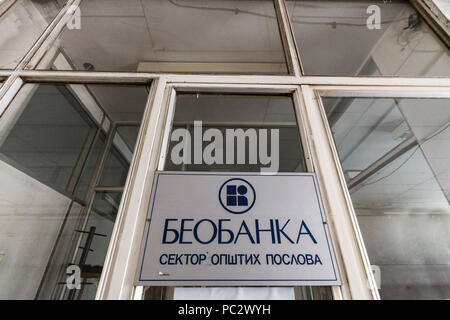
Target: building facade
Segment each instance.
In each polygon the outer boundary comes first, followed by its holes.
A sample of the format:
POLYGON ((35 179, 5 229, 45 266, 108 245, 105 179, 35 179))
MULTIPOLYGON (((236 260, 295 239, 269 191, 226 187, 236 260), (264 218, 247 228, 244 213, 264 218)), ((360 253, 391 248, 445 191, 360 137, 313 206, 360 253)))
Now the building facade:
MULTIPOLYGON (((450 299, 450 104, 449 5, 447 1, 413 0, 409 1, 197 0, 56 0, 52 1, 0 0, 0 299, 337 299, 450 299), (331 286, 204 286, 136 286, 135 278, 156 172, 259 172, 274 167, 273 173, 312 173, 316 178, 342 284, 331 286), (213 160, 186 158, 196 153, 194 142, 187 144, 179 160, 174 159, 181 137, 194 136, 200 124, 203 130, 213 130, 221 136, 233 128, 278 133, 277 152, 266 159, 246 157, 236 161, 225 160, 231 151, 222 146, 215 151, 213 160)), ((245 154, 261 149, 244 143, 245 154)))

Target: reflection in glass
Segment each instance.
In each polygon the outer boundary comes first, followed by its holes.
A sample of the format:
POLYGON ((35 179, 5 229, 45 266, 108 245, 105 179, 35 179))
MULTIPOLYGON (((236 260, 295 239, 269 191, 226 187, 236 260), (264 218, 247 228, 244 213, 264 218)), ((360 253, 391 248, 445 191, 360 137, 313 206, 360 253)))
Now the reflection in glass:
MULTIPOLYGON (((131 126, 115 126, 111 145, 108 149, 104 164, 97 164, 96 170, 101 165, 101 171, 100 180, 95 189, 96 191, 92 196, 92 203, 86 217, 87 221, 83 228, 79 238, 80 247, 75 248, 76 255, 70 260, 76 265, 80 266, 84 283, 80 291, 74 290, 63 290, 63 298, 71 300, 81 300, 94 299, 95 297, 104 262, 120 204, 122 195, 122 191, 104 191, 105 188, 114 188, 122 190, 125 183, 139 130, 139 125, 131 126)), ((104 140, 101 138, 101 145, 104 146, 104 140)))
POLYGON ((80 154, 84 148, 88 148, 96 131, 96 127, 72 96, 64 85, 39 85, 27 105, 22 105, 23 111, 12 129, 8 132, 7 136, 2 138, 3 142, 0 147, 0 159, 20 169, 36 179, 62 192, 70 192, 72 185, 80 154))
POLYGON ((15 1, 6 0, 0 2, 0 30, 4 30, 0 34, 0 69, 14 69, 28 51, 50 23, 63 7, 64 2, 50 1, 22 0, 15 1))
MULTIPOLYGON (((112 135, 111 146, 106 146, 103 137, 99 141, 101 146, 106 148, 106 156, 104 163, 97 163, 96 170, 100 170, 100 180, 95 189, 96 190, 93 194, 89 194, 89 199, 92 203, 85 218, 87 220, 78 239, 80 246, 74 248, 75 252, 75 256, 70 259, 73 263, 80 266, 84 283, 79 291, 75 290, 63 290, 63 298, 71 300, 83 300, 94 299, 97 291, 99 278, 100 278, 117 214, 121 202, 122 192, 128 173, 129 167, 136 143, 139 130, 139 124, 134 125, 115 125, 113 130, 110 134, 112 135), (115 191, 107 191, 104 189, 113 188, 115 191)), ((105 151, 102 147, 102 153, 105 151)))
MULTIPOLYGON (((79 241, 81 235, 86 236, 91 226, 103 234, 103 242, 93 241, 96 253, 84 261, 93 267, 82 268, 84 278, 97 281, 108 245, 121 197, 121 193, 132 155, 139 126, 137 121, 134 129, 123 129, 121 139, 114 139, 111 150, 106 150, 107 136, 115 134, 116 122, 140 119, 147 101, 147 90, 146 86, 51 84, 38 84, 28 83, 23 86, 0 118, 0 252, 2 256, 0 267, 0 299, 60 299, 74 294, 64 291, 68 265, 79 261, 74 260, 83 244, 79 241), (101 160, 114 152, 127 154, 127 163, 120 172, 108 171, 110 181, 119 183, 114 190, 95 193, 97 177, 101 177, 101 160), (124 97, 133 95, 124 109, 122 104, 124 97), (102 125, 103 111, 110 120, 102 125), (87 229, 83 227, 86 221, 87 229)), ((87 288, 85 292, 73 298, 94 298, 95 292, 87 288)))
MULTIPOLYGON (((277 167, 275 171, 284 172, 305 172, 306 168, 295 114, 293 101, 290 96, 239 95, 225 94, 178 94, 177 99, 172 134, 178 129, 183 128, 190 132, 191 140, 191 163, 176 164, 172 158, 173 148, 179 143, 177 139, 171 139, 168 154, 168 160, 165 165, 165 171, 221 171, 260 172, 262 168, 277 167), (201 164, 195 164, 194 153, 194 140, 196 139, 194 131, 194 121, 202 121, 202 132, 205 133, 209 129, 215 129, 221 132, 223 138, 222 157, 222 163, 207 164, 204 160, 201 164), (273 156, 270 164, 263 164, 261 161, 259 144, 252 145, 246 139, 245 150, 245 160, 241 164, 238 159, 238 142, 236 138, 233 151, 227 150, 226 137, 227 130, 234 131, 240 129, 246 132, 254 131, 257 139, 261 139, 261 130, 267 130, 267 154, 273 156), (279 130, 278 149, 272 143, 272 130, 279 130), (234 152, 233 164, 227 164, 227 152, 234 152), (257 163, 252 164, 249 157, 254 152, 257 163)), ((203 140, 203 150, 211 142, 203 140)))
POLYGON ((421 17, 411 6, 407 1, 379 1, 375 3, 364 1, 341 1, 337 0, 319 1, 287 0, 286 3, 304 70, 305 75, 380 76, 441 76, 446 77, 450 75, 450 55, 448 49, 421 17), (372 5, 376 5, 380 10, 380 22, 379 26, 374 25, 374 9, 368 9, 372 5))
POLYGON ((192 0, 134 0, 107 2, 100 0, 88 0, 81 3, 81 29, 66 29, 61 35, 56 46, 65 55, 59 54, 53 64, 46 64, 53 59, 47 57, 40 67, 45 69, 115 71, 214 73, 253 73, 274 74, 287 73, 287 69, 273 0, 249 1, 215 0, 206 1, 192 0))
POLYGON ((450 239, 448 232, 450 225, 450 112, 448 99, 336 98, 324 98, 323 102, 329 121, 358 220, 373 269, 380 269, 380 294, 383 299, 450 299, 450 258, 448 254, 450 239))
MULTIPOLYGON (((91 211, 84 230, 92 231, 93 235, 86 233, 82 235, 80 242, 82 249, 78 250, 74 262, 82 265, 81 269, 84 275, 83 279, 87 284, 82 286, 82 290, 76 293, 76 299, 81 300, 94 299, 98 286, 98 282, 100 278, 103 265, 106 255, 122 195, 122 192, 98 192, 95 195, 91 211), (85 254, 85 258, 82 262, 83 254, 85 254)), ((71 292, 66 289, 65 297, 68 298, 71 292)))

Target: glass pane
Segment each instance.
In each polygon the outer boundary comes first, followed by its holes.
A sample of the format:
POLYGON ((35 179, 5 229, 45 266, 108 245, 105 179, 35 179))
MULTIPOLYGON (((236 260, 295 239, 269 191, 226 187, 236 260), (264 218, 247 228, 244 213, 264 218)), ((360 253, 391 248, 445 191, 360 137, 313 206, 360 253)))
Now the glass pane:
MULTIPOLYGON (((164 170, 171 171, 259 172, 264 168, 271 167, 274 172, 305 172, 306 168, 298 124, 296 118, 293 98, 289 95, 258 95, 201 93, 195 94, 181 93, 177 95, 172 130, 164 170), (269 164, 261 159, 262 147, 266 142, 268 153, 271 157, 269 164), (213 141, 217 146, 212 154, 214 161, 207 160, 207 151, 213 141), (247 138, 240 140, 235 136, 240 130, 247 138), (196 160, 196 153, 204 158, 196 160), (199 146, 203 153, 195 152, 199 146), (183 161, 179 163, 180 154, 183 161), (235 143, 231 144, 232 139, 235 143)), ((319 287, 313 290, 307 287, 298 288, 288 287, 281 288, 273 287, 259 288, 255 287, 187 288, 178 288, 168 289, 151 287, 145 292, 145 299, 220 299, 228 300, 241 299, 309 299, 332 298, 328 287, 319 287), (307 295, 306 290, 312 294, 307 295)))
POLYGON ((58 40, 57 46, 66 56, 59 54, 54 62, 52 57, 46 57, 39 68, 109 71, 117 71, 213 73, 254 73, 273 74, 288 73, 273 1, 269 0, 249 1, 219 0, 190 0, 186 1, 174 0, 138 0, 118 1, 91 0, 82 2, 79 27, 68 28, 63 32, 58 40))
MULTIPOLYGON (((65 290, 64 295, 64 299, 69 299, 86 300, 95 298, 99 280, 109 244, 120 203, 121 202, 122 192, 99 192, 95 193, 93 201, 92 208, 89 213, 87 222, 80 240, 81 245, 77 250, 73 263, 80 266, 82 271, 84 284, 81 286, 81 290, 65 290), (88 231, 95 235, 89 237, 88 231)), ((124 185, 128 172, 130 162, 137 140, 138 133, 140 128, 139 125, 117 126, 114 136, 113 142, 110 148, 102 173, 99 185, 120 187, 124 185)))
POLYGON ((0 288, 0 299, 33 299, 39 287, 41 278, 44 272, 60 227, 69 208, 71 200, 29 176, 4 162, 0 160, 0 253, 1 257, 0 288))
MULTIPOLYGON (((165 165, 165 171, 200 171, 259 172, 263 168, 276 172, 305 172, 306 170, 299 132, 292 98, 288 96, 240 95, 224 94, 178 94, 177 99, 170 144, 165 165), (217 151, 214 163, 210 164, 206 158, 199 163, 195 160, 195 141, 199 138, 195 131, 195 122, 201 122, 200 135, 217 130, 223 144, 217 151), (179 164, 176 158, 179 153, 180 139, 179 134, 187 132, 191 139, 190 160, 179 164), (238 146, 238 137, 232 145, 232 149, 227 149, 227 132, 238 134, 238 129, 248 134, 246 139, 256 138, 252 144, 247 140, 245 146, 238 146), (258 138, 267 140, 267 154, 271 159, 264 164, 261 154, 262 150, 257 142, 258 138), (231 162, 227 160, 228 153, 233 154, 231 162), (237 159, 244 150, 243 161, 237 159)), ((203 139, 202 150, 207 150, 207 146, 211 144, 212 139, 203 139)))
POLYGON ((129 150, 133 151, 135 147, 137 140, 138 135, 140 128, 140 126, 134 126, 122 125, 117 127, 117 133, 121 138, 124 142, 129 150))
MULTIPOLYGON (((98 286, 98 282, 107 252, 117 213, 122 196, 122 192, 102 192, 95 194, 94 200, 91 211, 84 230, 91 231, 96 234, 91 236, 92 240, 88 242, 89 234, 87 233, 83 234, 80 241, 81 248, 77 252, 74 263, 80 265, 82 272, 85 276, 83 280, 86 284, 82 285, 82 289, 76 292, 76 300, 94 300, 98 286), (83 259, 83 253, 87 254, 83 259)), ((69 298, 70 290, 65 290, 65 298, 69 298)))
POLYGON ((14 69, 20 61, 31 48, 36 41, 50 23, 59 12, 65 4, 64 1, 51 1, 19 0, 17 1, 5 0, 0 2, 0 29, 7 32, 0 32, 0 69, 14 69))
POLYGON ((103 133, 100 133, 93 145, 91 147, 90 153, 84 165, 82 173, 77 183, 76 188, 75 195, 80 199, 86 199, 88 192, 90 187, 96 170, 100 164, 102 154, 103 154, 105 146, 105 137, 103 133))
POLYGON ((375 3, 364 1, 317 1, 287 0, 287 7, 303 66, 305 74, 310 75, 412 76, 450 76, 450 57, 448 49, 420 16, 407 1, 379 1, 375 3))
MULTIPOLYGON (((54 243, 48 244, 48 246, 39 250, 53 250, 46 258, 48 260, 42 260, 42 267, 44 270, 41 277, 32 280, 38 282, 39 286, 36 292, 30 292, 30 297, 33 295, 33 298, 26 298, 44 300, 53 299, 59 299, 61 295, 60 289, 67 278, 67 263, 73 253, 71 249, 77 238, 78 233, 74 232, 78 227, 83 218, 83 211, 84 207, 80 204, 76 202, 72 202, 59 230, 55 230, 47 236, 54 238, 54 243)), ((21 289, 24 288, 18 286, 16 281, 15 285, 11 280, 11 284, 21 289)), ((13 296, 18 294, 18 292, 10 292, 9 294, 13 296)), ((21 257, 24 253, 19 251, 17 256, 21 257)), ((16 260, 14 263, 17 268, 18 264, 16 260)), ((39 231, 39 224, 36 229, 39 231)))
POLYGON ((450 238, 447 233, 450 228, 450 132, 449 128, 450 112, 449 99, 361 98, 324 98, 323 100, 358 220, 382 299, 450 299, 450 257, 447 252, 450 247, 450 238))
POLYGON ((111 187, 118 186, 123 186, 125 183, 137 139, 139 128, 139 126, 121 126, 117 128, 110 151, 106 159, 99 185, 111 187))
MULTIPOLYGON (((2 117, 0 131, 0 250, 2 258, 0 268, 0 299, 34 299, 41 288, 41 281, 44 274, 57 275, 62 262, 58 259, 52 268, 47 269, 47 264, 52 254, 55 242, 59 241, 64 245, 71 236, 59 233, 64 225, 76 224, 81 208, 79 204, 72 202, 68 188, 73 178, 73 174, 93 126, 86 113, 82 111, 80 105, 76 105, 63 85, 43 85, 27 84, 21 90, 2 117), (17 111, 13 118, 11 110, 17 111)), ((62 257, 66 253, 57 251, 62 257)))

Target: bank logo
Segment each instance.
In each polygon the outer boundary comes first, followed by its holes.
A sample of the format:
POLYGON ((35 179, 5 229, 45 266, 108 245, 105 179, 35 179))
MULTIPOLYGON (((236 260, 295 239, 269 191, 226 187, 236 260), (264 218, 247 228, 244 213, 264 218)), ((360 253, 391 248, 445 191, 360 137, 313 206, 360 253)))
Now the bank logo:
POLYGON ((252 208, 254 204, 256 199, 256 195, 255 190, 251 184, 247 181, 243 179, 239 178, 232 178, 223 183, 219 191, 219 200, 223 208, 229 212, 233 214, 242 214, 248 211, 252 208))

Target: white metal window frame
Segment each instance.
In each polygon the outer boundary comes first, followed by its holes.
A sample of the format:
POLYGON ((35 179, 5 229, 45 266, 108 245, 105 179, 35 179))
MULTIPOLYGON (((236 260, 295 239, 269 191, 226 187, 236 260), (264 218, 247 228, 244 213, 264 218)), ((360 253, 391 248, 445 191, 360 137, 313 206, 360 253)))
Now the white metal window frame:
MULTIPOLYGON (((319 96, 359 96, 426 97, 431 98, 450 97, 450 78, 388 77, 347 77, 303 76, 300 59, 284 0, 274 0, 281 36, 290 74, 277 76, 253 75, 220 75, 108 72, 58 71, 38 71, 34 69, 53 45, 65 26, 80 5, 82 0, 68 0, 66 5, 50 24, 14 70, 0 70, 0 118, 25 83, 75 83, 84 84, 99 83, 122 84, 152 84, 118 214, 97 293, 97 299, 131 299, 138 296, 140 291, 133 286, 135 267, 140 245, 154 173, 158 168, 171 99, 179 89, 251 92, 256 90, 271 93, 281 89, 293 93, 298 121, 301 122, 303 146, 310 155, 308 167, 317 173, 330 221, 330 230, 337 253, 343 284, 339 287, 333 287, 334 299, 379 299, 376 287, 343 174, 325 114, 319 96)), ((412 0, 416 4, 422 1, 412 0)))

